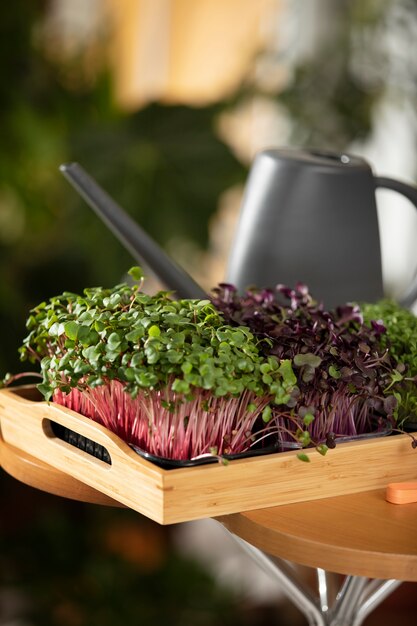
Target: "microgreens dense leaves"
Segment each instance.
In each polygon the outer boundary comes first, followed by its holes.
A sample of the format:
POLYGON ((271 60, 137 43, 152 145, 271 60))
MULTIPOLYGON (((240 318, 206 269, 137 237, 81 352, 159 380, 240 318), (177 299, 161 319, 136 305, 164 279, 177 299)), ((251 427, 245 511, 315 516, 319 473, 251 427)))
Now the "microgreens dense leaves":
MULTIPOLYGON (((396 401, 384 393, 389 386, 395 362, 380 339, 385 329, 376 323, 364 324, 359 306, 346 304, 335 311, 327 311, 311 297, 306 286, 298 285, 294 290, 280 285, 275 291, 252 289, 241 297, 232 285, 222 284, 214 291, 213 302, 223 313, 228 323, 248 326, 257 338, 263 339, 262 348, 265 354, 292 361, 299 383, 299 395, 291 413, 285 415, 279 410, 281 424, 292 430, 306 426, 311 438, 334 445, 334 435, 354 435, 372 429, 371 419, 376 415, 390 416, 396 401)), ((309 444, 305 430, 302 436, 305 445, 309 444)))
POLYGON ((187 300, 172 301, 165 291, 152 296, 142 293, 137 287, 121 284, 111 289, 97 288, 86 289, 82 296, 66 292, 33 309, 27 323, 29 332, 20 351, 22 359, 39 360, 45 380, 40 390, 49 398, 56 387, 65 391, 78 385, 98 386, 105 380, 116 378, 125 382, 131 395, 135 395, 140 389, 162 387, 173 377, 172 390, 187 395, 194 388, 210 389, 216 396, 237 395, 247 388, 260 395, 269 394, 280 403, 287 398, 288 379, 293 387, 296 378, 290 372, 284 382, 285 366, 276 359, 262 357, 250 329, 243 326, 236 328, 224 324, 224 319, 209 301, 187 300))
POLYGON ((416 421, 417 408, 417 318, 414 313, 391 300, 384 300, 372 304, 366 303, 361 305, 365 322, 372 323, 372 320, 378 320, 387 331, 381 337, 381 344, 387 348, 397 363, 395 370, 391 374, 392 385, 391 389, 398 402, 394 413, 400 425, 410 419, 416 421))
MULTIPOLYGON (((290 403, 293 395, 297 393, 296 379, 290 361, 262 355, 259 348, 262 340, 257 340, 247 326, 230 326, 209 300, 172 300, 166 291, 151 296, 142 292, 139 286, 122 283, 110 289, 99 287, 85 289, 82 295, 67 292, 40 304, 32 310, 27 323, 29 332, 20 350, 22 360, 40 361, 43 381, 39 388, 46 398, 62 399, 75 390, 84 392, 105 386, 117 389, 111 382, 121 383, 130 398, 152 396, 153 403, 172 413, 178 412, 179 403, 199 402, 208 391, 215 398, 224 398, 225 410, 230 399, 245 395, 246 405, 238 411, 244 426, 233 424, 233 432, 238 430, 247 447, 251 444, 250 432, 259 411, 263 412, 264 421, 269 422, 270 402, 281 404, 290 403), (168 389, 170 395, 160 395, 168 389), (256 398, 262 398, 262 403, 256 402, 256 398), (245 418, 251 418, 245 427, 245 418)), ((220 419, 220 407, 216 404, 216 411, 201 405, 205 419, 220 419)), ((152 424, 147 422, 147 430, 153 430, 157 411, 152 409, 152 424)), ((132 268, 131 275, 140 280, 140 269, 132 268)), ((97 404, 100 396, 90 393, 89 398, 97 404)), ((114 422, 114 416, 105 419, 101 416, 101 422, 114 422)), ((209 422, 204 424, 207 431, 214 430, 209 422)), ((188 421, 189 415, 182 414, 182 419, 188 421)), ((90 416, 98 417, 95 408, 90 416)), ((187 407, 192 414, 194 404, 187 407)), ((223 440, 214 447, 223 447, 223 440)), ((151 411, 143 408, 144 414, 151 411)))
MULTIPOLYGON (((34 307, 27 322, 29 332, 20 351, 22 360, 39 361, 43 380, 39 388, 45 396, 94 419, 112 429, 126 440, 160 456, 185 459, 209 452, 219 454, 241 452, 260 440, 288 442, 295 440, 302 447, 314 446, 323 455, 342 436, 353 436, 369 432, 381 425, 381 420, 400 416, 399 403, 417 409, 414 378, 417 374, 416 338, 417 323, 412 315, 393 304, 364 305, 365 323, 359 305, 345 305, 328 312, 313 299, 303 284, 294 289, 278 286, 275 291, 252 289, 241 297, 233 286, 224 284, 215 289, 211 300, 172 300, 168 292, 147 295, 136 285, 122 283, 110 289, 100 287, 85 289, 82 295, 64 293, 34 307)), ((141 268, 132 268, 130 273, 135 280, 142 282, 141 268)))

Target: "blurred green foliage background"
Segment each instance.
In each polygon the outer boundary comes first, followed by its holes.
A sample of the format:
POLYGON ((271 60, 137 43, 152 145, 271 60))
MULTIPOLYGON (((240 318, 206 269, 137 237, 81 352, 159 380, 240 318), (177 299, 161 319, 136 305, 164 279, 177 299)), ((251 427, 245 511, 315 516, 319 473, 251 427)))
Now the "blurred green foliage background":
POLYGON ((48 56, 33 34, 48 5, 44 2, 28 3, 23 0, 15 0, 0 23, 0 106, 1 110, 0 185, 0 320, 2 342, 0 373, 17 367, 15 353, 24 332, 24 322, 30 307, 45 298, 65 290, 80 291, 84 286, 116 284, 133 262, 115 238, 70 187, 57 169, 62 162, 78 161, 134 218, 161 246, 175 238, 193 241, 202 248, 207 244, 208 217, 215 211, 220 193, 245 177, 246 169, 215 133, 215 121, 222 104, 199 108, 153 104, 135 113, 127 113, 117 108, 113 99, 110 73, 105 65, 93 80, 84 76, 82 66, 76 60, 58 64, 48 56))

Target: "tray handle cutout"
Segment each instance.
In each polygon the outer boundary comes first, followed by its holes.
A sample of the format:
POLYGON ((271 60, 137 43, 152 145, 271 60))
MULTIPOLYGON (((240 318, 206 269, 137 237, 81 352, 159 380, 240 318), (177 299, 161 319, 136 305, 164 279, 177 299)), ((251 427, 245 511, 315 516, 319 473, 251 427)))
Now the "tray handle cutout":
POLYGON ((46 418, 42 419, 42 427, 43 431, 48 438, 56 438, 92 456, 109 465, 112 465, 112 461, 111 456, 106 447, 87 437, 53 420, 46 418))

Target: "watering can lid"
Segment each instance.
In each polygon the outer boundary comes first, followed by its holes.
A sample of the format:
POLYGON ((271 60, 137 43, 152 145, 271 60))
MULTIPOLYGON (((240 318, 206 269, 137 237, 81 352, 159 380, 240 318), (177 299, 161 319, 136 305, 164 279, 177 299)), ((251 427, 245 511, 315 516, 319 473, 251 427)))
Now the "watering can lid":
POLYGON ((260 155, 264 155, 273 159, 279 158, 304 164, 310 164, 314 165, 340 168, 343 169, 350 168, 370 169, 369 165, 363 158, 342 152, 310 149, 297 149, 293 148, 275 149, 272 148, 261 151, 260 155))

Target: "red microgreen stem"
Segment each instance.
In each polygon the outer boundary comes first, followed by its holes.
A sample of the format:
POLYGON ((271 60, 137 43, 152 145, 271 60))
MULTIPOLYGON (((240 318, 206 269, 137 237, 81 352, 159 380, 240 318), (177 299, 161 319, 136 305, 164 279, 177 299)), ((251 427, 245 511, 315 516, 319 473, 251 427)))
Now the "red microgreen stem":
POLYGON ((210 390, 195 390, 192 400, 187 399, 171 390, 170 381, 165 389, 144 391, 133 398, 126 391, 126 385, 118 380, 111 380, 102 385, 95 387, 74 388, 68 394, 58 389, 54 392, 53 401, 94 420, 106 427, 126 441, 152 454, 166 458, 178 460, 190 459, 210 452, 214 449, 218 455, 227 454, 237 454, 248 450, 252 443, 253 435, 248 436, 253 430, 254 424, 270 400, 268 397, 260 397, 247 390, 237 397, 214 397, 210 390))

